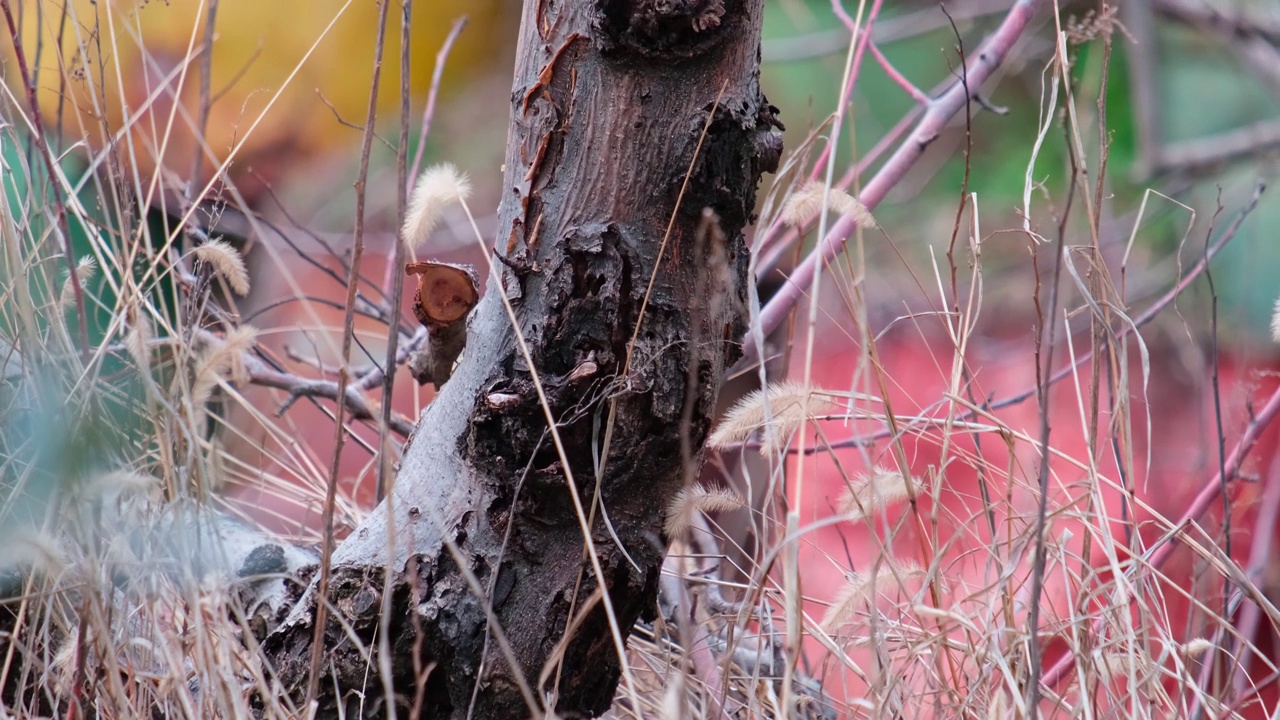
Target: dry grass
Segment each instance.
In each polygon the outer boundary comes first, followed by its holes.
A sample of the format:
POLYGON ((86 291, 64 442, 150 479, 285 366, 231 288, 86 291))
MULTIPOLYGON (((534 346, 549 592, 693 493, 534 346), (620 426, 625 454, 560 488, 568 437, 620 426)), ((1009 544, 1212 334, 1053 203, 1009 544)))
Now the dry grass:
MULTIPOLYGON (((835 366, 800 352, 786 375, 741 400, 712 435, 711 445, 756 473, 732 477, 733 490, 697 484, 671 504, 666 533, 677 540, 662 588, 662 617, 634 630, 614 717, 1029 717, 1031 708, 1051 717, 1232 717, 1257 708, 1280 668, 1254 641, 1269 636, 1280 616, 1261 583, 1265 543, 1248 553, 1229 546, 1220 504, 1241 496, 1240 463, 1280 405, 1263 397, 1244 430, 1217 432, 1221 458, 1196 481, 1200 493, 1171 511, 1135 484, 1150 475, 1149 351, 1137 326, 1160 314, 1203 267, 1191 268, 1149 314, 1131 308, 1099 245, 1106 151, 1093 129, 1097 98, 1077 97, 1062 39, 1044 69, 1043 134, 1062 143, 1074 164, 1072 197, 1045 197, 1036 150, 1029 148, 1020 243, 1038 261, 1038 277, 1001 277, 1002 294, 1041 311, 1021 345, 1033 384, 1022 403, 996 408, 981 391, 982 315, 1000 307, 986 295, 984 207, 962 192, 950 239, 929 237, 930 264, 909 267, 911 309, 892 329, 934 368, 929 382, 896 374, 875 310, 901 300, 874 297, 868 259, 905 228, 864 240, 873 212, 816 165, 809 180, 768 206, 759 232, 793 226, 801 239, 839 214, 858 227, 794 342, 847 347, 835 366), (1076 231, 1056 235, 1058 213, 1071 215, 1076 231), (1049 431, 1049 416, 1077 427, 1049 431), (837 555, 852 539, 861 554, 837 555), (1084 438, 1068 449, 1062 435, 1084 438)), ((337 322, 278 244, 235 245, 197 229, 207 212, 239 212, 260 238, 271 235, 222 174, 231 158, 203 147, 204 162, 218 172, 173 192, 163 149, 170 127, 200 123, 151 99, 127 134, 93 126, 65 127, 52 166, 27 140, 38 134, 53 144, 12 76, 0 101, 1 190, 0 238, 4 245, 0 331, 0 548, 0 638, 0 717, 36 717, 76 707, 110 718, 295 716, 256 650, 256 624, 240 610, 234 579, 178 561, 199 506, 292 528, 295 538, 316 541, 318 509, 328 503, 334 527, 351 528, 366 510, 349 484, 326 502, 333 448, 304 429, 333 412, 332 363, 348 364, 356 399, 345 405, 347 437, 363 455, 352 475, 373 477, 373 448, 400 449, 374 359, 362 367, 337 349, 345 332, 375 341, 394 320, 379 279, 366 279, 356 314, 377 328, 337 322), (296 327, 250 324, 241 295, 255 306, 245 254, 255 257, 254 273, 297 302, 313 352, 284 359, 266 340, 296 327), (140 216, 137 207, 161 208, 181 224, 140 216), (131 162, 124 146, 150 156, 131 162)), ((104 64, 107 55, 148 50, 113 2, 103 4, 116 23, 75 44, 56 86, 88 84, 95 103, 123 105, 127 90, 104 64)), ((387 223, 415 247, 439 224, 439 208, 466 198, 466 180, 442 169, 387 223)), ((1267 476, 1252 523, 1275 518, 1280 479, 1267 476)), ((336 288, 352 280, 340 256, 325 258, 336 288)), ((409 328, 393 331, 405 349, 421 345, 422 337, 409 328)), ((204 69, 191 60, 175 82, 193 84, 204 69)), ((1211 233, 1228 241, 1235 225, 1211 233)))

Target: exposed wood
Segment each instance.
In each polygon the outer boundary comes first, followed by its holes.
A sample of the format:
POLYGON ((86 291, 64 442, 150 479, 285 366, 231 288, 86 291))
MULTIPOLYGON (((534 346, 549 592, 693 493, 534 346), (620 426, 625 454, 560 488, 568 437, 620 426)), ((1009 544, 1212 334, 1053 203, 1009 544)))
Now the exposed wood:
POLYGON ((421 386, 431 382, 438 390, 451 375, 455 363, 465 346, 466 318, 479 300, 478 283, 474 272, 470 267, 436 262, 414 262, 406 265, 405 272, 418 277, 418 287, 414 296, 412 307, 416 319, 429 329, 428 345, 410 355, 408 365, 410 372, 421 386))

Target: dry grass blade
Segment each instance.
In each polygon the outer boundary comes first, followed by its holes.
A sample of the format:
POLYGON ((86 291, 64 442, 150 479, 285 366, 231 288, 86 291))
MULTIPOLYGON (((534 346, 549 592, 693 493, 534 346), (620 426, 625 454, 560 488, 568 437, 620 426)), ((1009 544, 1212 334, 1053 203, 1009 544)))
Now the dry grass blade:
POLYGON ((224 240, 210 240, 196 248, 194 252, 200 260, 209 264, 217 274, 221 276, 235 293, 242 296, 247 295, 250 288, 248 272, 242 257, 236 249, 224 240))
POLYGON ((683 538, 691 528, 692 519, 696 513, 722 512, 741 508, 745 505, 739 496, 727 488, 709 488, 703 485, 697 484, 681 489, 669 503, 664 528, 667 538, 683 538))
POLYGON ((837 215, 852 218, 857 225, 864 228, 874 227, 876 223, 869 210, 864 204, 844 190, 836 187, 827 188, 823 182, 811 181, 791 194, 787 199, 782 210, 782 216, 785 222, 793 227, 803 227, 813 222, 820 214, 825 207, 837 215))
POLYGON ((908 482, 901 473, 895 470, 877 467, 868 473, 862 474, 851 486, 847 487, 838 504, 838 511, 853 522, 871 516, 875 511, 906 499, 910 496, 908 482))
POLYGON ((470 182, 453 164, 443 163, 424 170, 419 178, 412 193, 401 233, 401 238, 407 249, 411 250, 422 245, 440 222, 446 209, 463 202, 470 196, 470 182))
POLYGON ((763 429, 760 449, 762 454, 771 454, 784 448, 792 435, 808 420, 818 415, 830 402, 823 392, 812 389, 797 381, 783 381, 751 393, 745 397, 727 413, 707 442, 711 447, 724 448, 747 440, 755 431, 763 429))

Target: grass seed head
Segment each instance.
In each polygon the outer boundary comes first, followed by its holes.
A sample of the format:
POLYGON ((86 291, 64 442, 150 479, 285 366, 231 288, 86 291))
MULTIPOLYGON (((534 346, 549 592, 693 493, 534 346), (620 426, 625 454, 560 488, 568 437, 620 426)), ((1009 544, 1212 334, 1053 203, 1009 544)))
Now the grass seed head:
POLYGON ((859 226, 865 228, 875 227, 876 222, 864 204, 842 189, 833 187, 828 190, 823 182, 811 181, 791 194, 783 205, 782 214, 784 221, 794 227, 801 227, 812 222, 822 213, 825 198, 826 207, 833 213, 841 216, 852 217, 859 226))
POLYGON ((207 263, 225 280, 232 291, 241 296, 247 295, 250 288, 249 275, 242 256, 234 247, 225 241, 220 239, 207 241, 195 249, 196 256, 202 261, 207 263))
POLYGON ((1187 657, 1192 658, 1201 656, 1214 649, 1216 645, 1210 640, 1203 637, 1196 637, 1186 642, 1182 648, 1183 654, 1187 657))
POLYGON ((443 163, 428 168, 419 176, 410 200, 401 234, 401 240, 409 250, 421 246, 438 225, 446 209, 467 199, 470 192, 470 181, 453 164, 443 163))
POLYGON ((871 472, 860 475, 851 486, 846 488, 838 504, 838 511, 852 521, 857 521, 872 515, 877 510, 901 501, 910 497, 907 481, 898 470, 876 467, 871 472))
POLYGON ((825 396, 797 381, 782 381, 748 394, 726 414, 707 442, 714 448, 723 448, 745 441, 757 430, 761 430, 761 454, 770 455, 783 449, 793 434, 803 426, 806 421, 819 415, 830 403, 825 396))
MULTIPOLYGON (((79 260, 74 271, 75 276, 82 288, 96 275, 97 266, 95 259, 91 256, 86 256, 79 260)), ((75 282, 69 274, 62 287, 59 298, 59 309, 65 311, 75 306, 75 282)))
POLYGON ((727 488, 708 488, 700 484, 696 484, 689 487, 683 488, 674 496, 668 505, 664 530, 668 538, 681 538, 690 530, 694 513, 699 512, 706 513, 733 510, 743 507, 742 499, 727 488))
POLYGON ((849 573, 845 584, 833 600, 823 618, 821 625, 824 630, 830 633, 852 620, 858 610, 871 603, 877 594, 886 593, 907 579, 924 575, 924 570, 914 563, 903 561, 892 564, 886 562, 877 568, 849 573))
POLYGON ((1280 343, 1280 298, 1276 299, 1274 306, 1270 325, 1271 337, 1274 342, 1280 343))
POLYGON ((219 381, 228 379, 237 383, 245 383, 248 378, 248 372, 244 362, 244 355, 251 350, 256 340, 258 331, 250 325, 243 325, 228 332, 222 341, 208 345, 197 361, 192 392, 192 403, 201 407, 208 400, 219 381))

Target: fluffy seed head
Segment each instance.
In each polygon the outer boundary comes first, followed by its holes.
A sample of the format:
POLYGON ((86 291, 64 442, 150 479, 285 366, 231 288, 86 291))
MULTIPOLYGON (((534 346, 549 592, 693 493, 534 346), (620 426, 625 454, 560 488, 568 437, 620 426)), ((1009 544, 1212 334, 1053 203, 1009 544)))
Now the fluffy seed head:
POLYGON ((259 331, 251 325, 243 324, 227 332, 224 339, 224 348, 231 356, 228 368, 230 379, 237 384, 246 384, 249 380, 249 373, 244 360, 256 343, 259 331))
POLYGON ((1274 342, 1280 343, 1280 298, 1277 298, 1274 305, 1273 312, 1270 325, 1271 337, 1274 342))
POLYGON ((1150 657, 1143 653, 1133 653, 1121 651, 1102 652, 1096 659, 1096 667, 1102 677, 1108 681, 1114 681, 1125 678, 1144 679, 1150 677, 1153 669, 1150 657))
POLYGON ((223 340, 210 343, 200 356, 196 364, 192 392, 192 401, 200 407, 208 400, 219 381, 229 379, 233 382, 244 383, 248 378, 248 373, 244 363, 244 356, 252 347, 259 332, 250 325, 243 325, 228 332, 223 340))
POLYGON ((442 219, 444 211, 451 206, 465 201, 470 193, 470 181, 453 164, 444 163, 425 169, 418 179, 409 203, 404 225, 401 232, 401 240, 410 251, 423 244, 442 219))
MULTIPOLYGON (((85 256, 78 261, 74 273, 82 288, 95 275, 97 267, 95 259, 91 256, 85 256)), ((75 303, 75 288, 73 280, 69 274, 62 287, 59 299, 59 308, 64 311, 71 308, 75 303)))
POLYGON ((822 628, 830 633, 851 620, 860 608, 873 601, 877 594, 887 592, 909 579, 924 575, 924 570, 914 563, 904 561, 893 564, 883 563, 873 574, 872 569, 848 574, 846 583, 828 608, 821 623, 822 628))
POLYGON ((125 338, 125 345, 128 352, 139 368, 146 372, 150 365, 150 342, 153 335, 151 321, 148 315, 144 312, 134 303, 129 310, 126 315, 130 322, 125 338))
POLYGON ((96 496, 128 496, 145 495, 160 485, 160 480, 153 476, 126 469, 113 471, 93 477, 88 484, 87 489, 90 494, 96 496))
POLYGON ((216 273, 223 277, 232 291, 239 295, 244 296, 248 294, 250 286, 248 272, 243 259, 239 252, 227 242, 219 239, 207 241, 195 249, 196 256, 202 261, 210 264, 216 273))
POLYGON ((846 488, 838 504, 838 511, 854 522, 869 516, 879 509, 893 504, 909 497, 909 488, 903 475, 895 470, 877 467, 870 472, 860 475, 850 487, 846 488))
POLYGON ((1186 642, 1182 648, 1183 654, 1188 657, 1198 657, 1206 653, 1215 648, 1214 643, 1209 639, 1202 637, 1196 637, 1186 642))
POLYGON ((680 490, 668 505, 664 529, 668 538, 681 538, 690 530, 694 513, 701 512, 705 513, 738 509, 743 506, 742 500, 733 492, 725 488, 708 488, 698 483, 680 490))
POLYGON ((784 448, 792 436, 806 421, 819 415, 830 403, 827 397, 797 381, 778 382, 747 395, 727 413, 709 439, 708 444, 713 447, 722 448, 744 441, 757 429, 763 429, 760 450, 763 455, 770 455, 784 448))
POLYGON ((66 571, 65 553, 57 538, 40 531, 25 532, 9 533, 0 538, 6 548, 5 557, 0 558, 0 569, 8 569, 17 567, 28 566, 34 570, 53 575, 66 571))
POLYGON ((819 216, 823 208, 824 198, 827 206, 832 213, 842 216, 852 217, 860 227, 867 228, 876 226, 875 220, 863 203, 843 190, 833 187, 828 190, 823 182, 811 181, 792 193, 785 202, 782 211, 782 216, 785 222, 794 227, 799 227, 809 224, 819 216))

